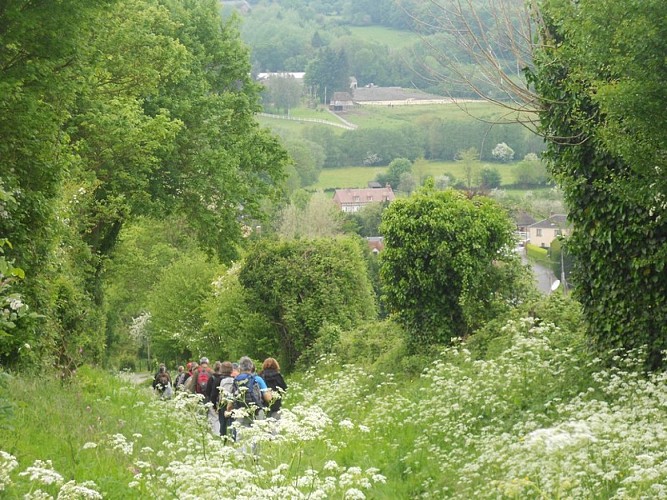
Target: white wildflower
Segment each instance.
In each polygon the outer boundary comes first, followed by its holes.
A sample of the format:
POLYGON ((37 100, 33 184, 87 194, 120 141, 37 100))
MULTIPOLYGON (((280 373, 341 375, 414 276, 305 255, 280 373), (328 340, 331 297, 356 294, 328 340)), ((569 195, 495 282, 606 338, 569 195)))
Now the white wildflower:
POLYGON ((94 500, 103 499, 103 497, 96 489, 97 487, 95 483, 91 481, 87 481, 81 484, 76 484, 75 480, 72 480, 62 486, 57 497, 58 500, 78 500, 89 499, 94 500))
POLYGON ((51 460, 44 461, 40 460, 36 460, 33 465, 29 467, 18 475, 21 476, 27 476, 30 481, 35 481, 46 485, 57 484, 61 484, 63 481, 63 477, 53 469, 53 466, 51 460))
POLYGON ((341 420, 338 425, 343 428, 349 429, 353 429, 354 428, 354 424, 348 419, 343 419, 345 420, 341 420))
POLYGON ((18 466, 18 462, 14 456, 4 451, 0 450, 0 491, 4 491, 6 487, 12 483, 10 477, 11 472, 18 466))
POLYGON ((345 497, 343 497, 347 500, 364 500, 366 497, 364 493, 360 490, 355 488, 349 488, 345 493, 345 497))

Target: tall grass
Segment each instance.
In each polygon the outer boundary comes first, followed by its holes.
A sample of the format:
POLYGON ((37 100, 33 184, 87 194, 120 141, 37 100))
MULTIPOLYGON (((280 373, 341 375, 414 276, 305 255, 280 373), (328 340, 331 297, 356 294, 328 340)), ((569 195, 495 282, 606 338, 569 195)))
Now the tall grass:
MULTIPOLYGON (((615 367, 606 367, 587 355, 577 328, 565 320, 562 328, 541 319, 526 317, 500 323, 491 336, 492 347, 482 359, 462 343, 433 354, 430 362, 407 358, 421 374, 413 377, 398 369, 400 353, 385 358, 385 366, 346 363, 337 349, 319 359, 315 367, 291 377, 283 417, 279 422, 264 421, 245 433, 241 444, 227 445, 208 432, 203 406, 188 396, 160 402, 147 388, 123 382, 117 377, 87 369, 80 372, 74 383, 61 387, 56 381, 19 377, 4 385, 0 397, 12 402, 14 415, 3 418, 0 444, 0 490, 6 498, 43 498, 38 490, 54 497, 66 486, 81 486, 110 498, 612 498, 664 498, 667 494, 667 383, 665 374, 641 374, 641 352, 615 358, 615 367)), ((383 337, 382 323, 375 334, 366 329, 365 336, 383 337)), ((96 498, 90 494, 62 498, 96 498)))

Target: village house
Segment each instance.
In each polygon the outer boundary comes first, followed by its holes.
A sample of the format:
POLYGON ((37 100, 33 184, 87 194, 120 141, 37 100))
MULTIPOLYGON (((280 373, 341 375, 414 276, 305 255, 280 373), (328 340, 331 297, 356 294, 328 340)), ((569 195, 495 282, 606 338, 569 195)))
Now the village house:
POLYGON ((519 244, 523 246, 528 238, 528 227, 533 224, 537 222, 534 218, 525 212, 521 211, 513 214, 513 218, 516 225, 516 232, 519 244))
POLYGON ((553 240, 562 235, 565 236, 569 234, 570 228, 566 215, 556 214, 528 226, 527 229, 528 242, 533 245, 545 248, 549 248, 553 240))
POLYGON ((375 236, 373 237, 366 237, 367 243, 372 253, 376 255, 381 252, 384 248, 384 238, 381 236, 375 236))
POLYGON ((391 187, 388 184, 386 187, 372 188, 356 188, 336 189, 333 200, 343 212, 358 212, 364 206, 370 203, 377 202, 390 202, 394 200, 395 196, 391 187))

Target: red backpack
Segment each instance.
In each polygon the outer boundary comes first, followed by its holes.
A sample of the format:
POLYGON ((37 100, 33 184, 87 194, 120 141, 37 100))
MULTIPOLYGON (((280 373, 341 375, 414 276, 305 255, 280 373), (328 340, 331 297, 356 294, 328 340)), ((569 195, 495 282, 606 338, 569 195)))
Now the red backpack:
POLYGON ((195 387, 195 393, 200 394, 205 394, 207 384, 210 377, 208 370, 203 369, 198 372, 195 387))

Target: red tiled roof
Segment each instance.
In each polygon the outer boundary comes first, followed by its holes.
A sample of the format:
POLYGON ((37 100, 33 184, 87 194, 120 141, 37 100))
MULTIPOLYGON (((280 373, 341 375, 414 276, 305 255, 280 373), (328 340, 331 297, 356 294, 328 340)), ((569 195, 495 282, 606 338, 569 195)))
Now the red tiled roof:
POLYGON ((364 203, 388 201, 393 201, 395 198, 392 188, 388 186, 389 187, 375 188, 356 188, 336 189, 333 200, 339 205, 346 204, 364 203))

